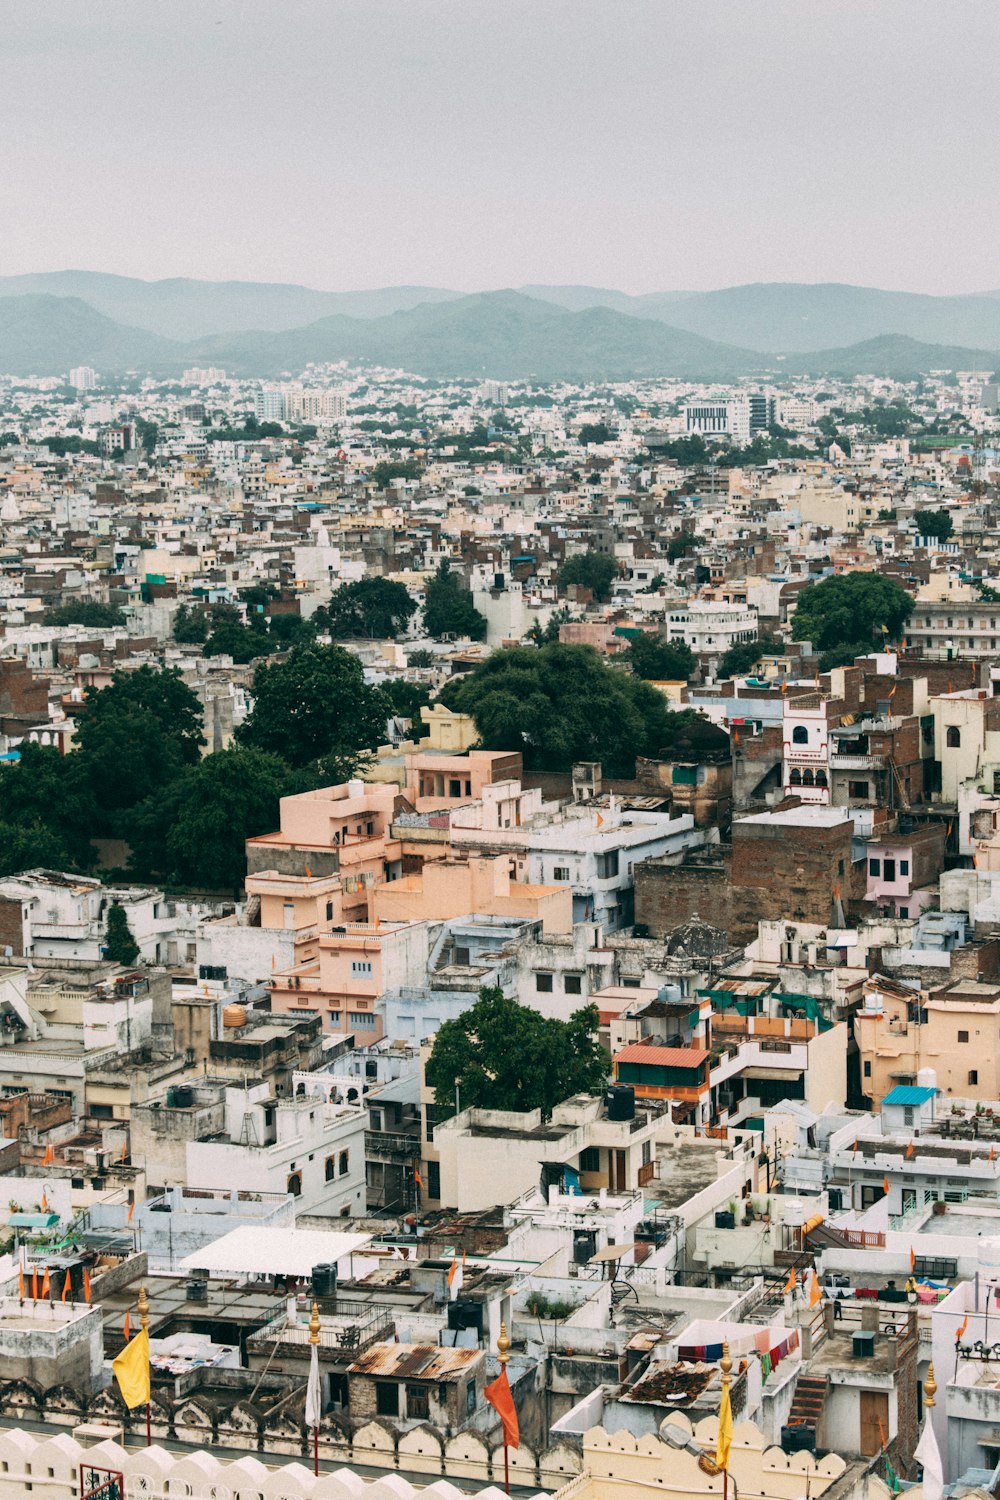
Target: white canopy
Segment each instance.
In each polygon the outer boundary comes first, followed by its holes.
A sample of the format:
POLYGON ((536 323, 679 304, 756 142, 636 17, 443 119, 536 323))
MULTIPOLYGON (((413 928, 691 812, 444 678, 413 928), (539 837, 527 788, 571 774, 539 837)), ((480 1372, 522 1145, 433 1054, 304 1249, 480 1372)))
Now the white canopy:
POLYGON ((316 1265, 333 1263, 339 1266, 341 1261, 371 1244, 371 1236, 366 1234, 243 1225, 185 1258, 179 1264, 186 1271, 202 1270, 219 1277, 278 1275, 306 1279, 316 1265))

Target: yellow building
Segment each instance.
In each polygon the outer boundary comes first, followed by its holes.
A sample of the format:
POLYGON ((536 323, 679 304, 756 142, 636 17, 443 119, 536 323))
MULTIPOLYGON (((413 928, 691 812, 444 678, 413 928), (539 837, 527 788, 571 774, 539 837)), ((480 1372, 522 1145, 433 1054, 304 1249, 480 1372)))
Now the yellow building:
POLYGON ((933 1069, 937 1086, 945 1096, 986 1101, 1000 1099, 1000 987, 964 979, 930 992, 910 989, 878 974, 865 983, 863 1005, 855 1016, 854 1029, 859 1052, 862 1093, 871 1100, 871 1108, 877 1113, 885 1096, 899 1084, 917 1083, 920 1070, 933 1069))

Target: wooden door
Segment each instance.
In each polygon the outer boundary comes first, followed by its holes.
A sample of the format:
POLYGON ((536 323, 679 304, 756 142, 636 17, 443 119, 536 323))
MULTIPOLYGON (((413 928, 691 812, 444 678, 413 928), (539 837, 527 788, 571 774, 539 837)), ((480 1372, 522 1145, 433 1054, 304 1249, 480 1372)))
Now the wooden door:
POLYGON ((860 1393, 860 1432, 859 1451, 862 1456, 869 1457, 879 1453, 888 1441, 888 1392, 863 1390, 860 1393))
POLYGON ((627 1185, 626 1162, 626 1152, 621 1149, 609 1149, 609 1187, 612 1192, 621 1192, 626 1190, 627 1185))

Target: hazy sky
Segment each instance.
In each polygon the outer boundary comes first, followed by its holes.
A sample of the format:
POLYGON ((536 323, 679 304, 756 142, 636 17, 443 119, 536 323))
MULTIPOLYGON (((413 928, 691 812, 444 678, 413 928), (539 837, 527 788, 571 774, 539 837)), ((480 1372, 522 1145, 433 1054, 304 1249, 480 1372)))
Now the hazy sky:
POLYGON ((334 290, 409 282, 472 289, 539 281, 599 284, 634 291, 711 287, 756 280, 841 280, 936 293, 1000 288, 1000 201, 994 112, 1000 29, 998 0, 0 0, 5 65, 0 100, 0 274, 74 267, 137 275, 292 280, 334 290))

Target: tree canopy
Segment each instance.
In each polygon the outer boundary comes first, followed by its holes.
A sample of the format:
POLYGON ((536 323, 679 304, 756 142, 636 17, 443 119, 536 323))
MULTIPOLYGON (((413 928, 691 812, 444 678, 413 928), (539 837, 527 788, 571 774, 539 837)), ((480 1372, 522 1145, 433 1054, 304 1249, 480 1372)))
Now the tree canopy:
POLYGON ((618 434, 604 422, 596 423, 584 423, 581 427, 579 433, 579 441, 582 446, 600 445, 613 440, 618 434))
POLYGON ((918 535, 925 537, 932 538, 942 542, 949 540, 953 533, 953 521, 949 512, 943 508, 937 509, 922 509, 917 511, 915 518, 918 535))
POLYGON ((425 597, 424 624, 428 634, 439 639, 447 633, 477 641, 484 640, 487 632, 487 621, 474 605, 471 591, 466 588, 460 575, 451 570, 446 559, 442 559, 435 574, 427 583, 425 597))
POLYGON ((46 610, 43 617, 45 623, 56 625, 79 625, 90 628, 111 628, 125 624, 125 615, 119 607, 94 600, 81 599, 64 605, 46 610))
POLYGON ((912 597, 894 580, 876 572, 855 571, 830 577, 809 585, 800 593, 792 622, 792 635, 794 640, 808 640, 821 652, 850 643, 864 641, 870 651, 872 642, 897 639, 913 607, 912 597))
POLYGON ((328 629, 331 636, 338 640, 360 637, 376 639, 392 639, 403 633, 410 618, 416 611, 416 603, 404 585, 382 577, 368 577, 340 586, 333 595, 328 609, 328 629))
POLYGON ((118 901, 113 901, 107 911, 104 955, 109 961, 127 966, 133 965, 139 957, 140 951, 132 933, 125 910, 118 901))
POLYGON ((279 825, 279 797, 294 789, 292 772, 281 758, 256 749, 237 745, 205 758, 179 781, 173 799, 173 814, 164 843, 169 878, 177 883, 212 889, 238 889, 246 877, 245 839, 270 831, 279 825))
POLYGON ((684 641, 672 641, 645 632, 632 638, 625 654, 626 659, 636 677, 647 680, 689 680, 697 667, 696 656, 684 641))
POLYGON ((686 715, 671 713, 662 694, 643 681, 607 665, 592 647, 554 643, 539 648, 522 646, 496 651, 473 671, 448 683, 439 698, 449 709, 473 715, 482 744, 491 749, 521 751, 527 770, 565 771, 576 761, 601 761, 608 776, 633 775, 636 756, 655 756, 671 743, 686 715))
POLYGON ((544 1017, 506 997, 499 988, 481 988, 478 1001, 457 1019, 445 1022, 438 1031, 425 1070, 440 1112, 453 1113, 457 1084, 462 1109, 469 1107, 525 1112, 539 1109, 547 1117, 561 1101, 579 1093, 596 1094, 603 1089, 609 1069, 609 1057, 597 1040, 599 1019, 596 1005, 575 1011, 568 1022, 544 1017))
POLYGON ((567 558, 558 572, 558 583, 561 589, 571 585, 581 586, 590 590, 596 600, 603 601, 609 597, 612 582, 619 570, 615 559, 605 554, 592 551, 567 558))
POLYGON ((764 655, 784 655, 784 644, 767 635, 754 642, 734 643, 722 656, 719 661, 716 676, 720 679, 742 675, 750 671, 764 655))
POLYGON ((261 663, 254 672, 252 690, 254 701, 252 712, 237 731, 236 737, 241 744, 281 756, 293 767, 304 767, 324 760, 344 777, 353 773, 371 751, 384 741, 386 730, 386 702, 380 691, 366 685, 360 661, 343 648, 313 642, 294 647, 285 660, 261 663))

